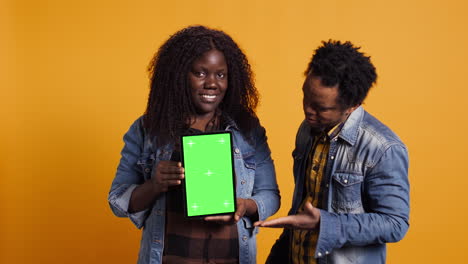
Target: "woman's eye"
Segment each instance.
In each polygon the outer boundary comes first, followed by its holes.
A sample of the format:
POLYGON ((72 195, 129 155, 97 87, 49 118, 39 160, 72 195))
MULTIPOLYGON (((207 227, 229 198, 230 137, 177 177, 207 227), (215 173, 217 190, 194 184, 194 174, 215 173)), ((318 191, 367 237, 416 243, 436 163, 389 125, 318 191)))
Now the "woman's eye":
POLYGON ((195 71, 194 74, 195 76, 200 77, 204 77, 205 75, 205 73, 203 72, 195 71))

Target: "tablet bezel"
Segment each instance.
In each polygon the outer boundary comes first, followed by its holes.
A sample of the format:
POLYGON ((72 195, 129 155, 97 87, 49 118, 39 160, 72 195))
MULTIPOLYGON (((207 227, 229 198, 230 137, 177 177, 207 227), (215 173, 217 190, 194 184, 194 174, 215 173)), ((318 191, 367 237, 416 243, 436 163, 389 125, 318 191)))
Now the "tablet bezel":
POLYGON ((218 213, 208 214, 193 215, 189 216, 188 213, 186 181, 184 177, 182 184, 182 188, 184 208, 184 213, 185 217, 190 218, 203 218, 209 216, 229 215, 235 213, 237 209, 236 194, 236 181, 235 166, 233 148, 233 137, 231 131, 218 131, 214 132, 207 132, 195 134, 185 134, 180 136, 181 155, 181 159, 182 165, 185 169, 185 159, 183 139, 185 138, 201 136, 209 135, 224 134, 228 134, 230 140, 229 144, 230 150, 230 161, 232 173, 232 184, 233 198, 234 210, 229 212, 222 212, 218 213))

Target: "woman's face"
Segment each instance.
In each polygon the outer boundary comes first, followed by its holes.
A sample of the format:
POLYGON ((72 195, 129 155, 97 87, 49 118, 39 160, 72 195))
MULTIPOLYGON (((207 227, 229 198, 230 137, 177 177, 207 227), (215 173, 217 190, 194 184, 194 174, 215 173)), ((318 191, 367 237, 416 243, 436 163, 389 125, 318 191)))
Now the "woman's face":
POLYGON ((201 116, 211 117, 223 99, 228 86, 228 68, 225 59, 224 54, 218 50, 214 49, 208 51, 203 54, 193 62, 191 69, 188 74, 188 78, 191 89, 192 99, 195 105, 198 115, 201 116))

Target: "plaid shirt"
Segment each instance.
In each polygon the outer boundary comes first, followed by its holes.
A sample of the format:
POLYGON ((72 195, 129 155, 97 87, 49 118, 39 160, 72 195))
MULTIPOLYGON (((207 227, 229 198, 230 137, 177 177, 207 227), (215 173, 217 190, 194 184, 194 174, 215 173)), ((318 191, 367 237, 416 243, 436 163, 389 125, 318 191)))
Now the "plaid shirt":
POLYGON ((239 245, 236 225, 227 225, 208 222, 201 219, 191 219, 184 217, 183 208, 182 189, 179 187, 168 192, 167 200, 165 245, 164 248, 163 263, 185 264, 206 263, 238 263, 239 245))
MULTIPOLYGON (((322 178, 328 155, 330 146, 330 140, 336 136, 337 136, 343 124, 338 124, 327 133, 324 132, 314 135, 314 140, 313 145, 309 154, 305 180, 306 194, 299 209, 299 212, 303 211, 306 202, 311 202, 314 207, 320 208, 322 203, 321 192, 322 178)), ((306 230, 295 229, 292 233, 293 233, 291 244, 291 256, 293 264, 315 264, 316 260, 314 256, 319 233, 318 229, 306 230)))

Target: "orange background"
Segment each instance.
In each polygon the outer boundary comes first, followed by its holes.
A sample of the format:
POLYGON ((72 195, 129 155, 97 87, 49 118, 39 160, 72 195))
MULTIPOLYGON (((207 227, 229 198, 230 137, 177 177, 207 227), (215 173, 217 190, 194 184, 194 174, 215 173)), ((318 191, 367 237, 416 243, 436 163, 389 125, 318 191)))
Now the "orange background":
MULTIPOLYGON (((468 37, 466 33, 468 7, 465 1, 448 0, 442 1, 371 0, 275 1, 144 1, 86 0, 54 1, 0 0, 0 87, 1 91, 0 170, 0 263, 135 263, 141 234, 128 220, 114 217, 109 209, 106 198, 119 158, 123 135, 130 125, 144 110, 148 92, 147 66, 154 52, 172 33, 190 24, 203 24, 225 30, 241 45, 251 61, 262 98, 258 113, 267 131, 276 166, 282 197, 282 207, 277 216, 286 214, 291 203, 293 186, 291 153, 296 129, 302 118, 301 101, 302 74, 313 51, 323 39, 351 40, 371 56, 379 75, 378 83, 367 99, 365 108, 391 127, 408 145, 410 154, 411 208, 411 227, 403 241, 389 245, 388 263, 460 263, 468 258, 468 231, 466 227, 468 179, 464 165, 468 164, 466 152, 467 138, 463 131, 468 128, 466 111, 467 87, 468 37)), ((262 264, 280 231, 264 229, 258 237, 258 261, 262 264)))

